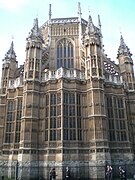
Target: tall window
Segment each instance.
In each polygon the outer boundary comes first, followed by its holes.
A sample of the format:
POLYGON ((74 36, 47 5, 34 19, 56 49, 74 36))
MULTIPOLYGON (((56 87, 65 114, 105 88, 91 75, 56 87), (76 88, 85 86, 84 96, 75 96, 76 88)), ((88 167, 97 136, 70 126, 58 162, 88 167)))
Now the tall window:
POLYGON ((126 129, 125 119, 125 115, 124 112, 125 114, 124 102, 122 97, 116 97, 108 96, 107 99, 107 103, 108 117, 109 127, 110 141, 125 141, 127 140, 126 129))
POLYGON ((112 96, 108 96, 110 97, 107 97, 107 104, 108 116, 109 130, 110 139, 111 141, 115 141, 116 139, 115 131, 114 122, 114 116, 113 107, 113 103, 112 96))
POLYGON ((21 123, 22 109, 22 98, 19 98, 18 100, 17 111, 16 124, 16 130, 15 137, 15 141, 17 144, 20 140, 20 133, 21 123))
POLYGON ((64 68, 68 68, 72 69, 71 68, 73 69, 74 67, 74 50, 73 45, 68 39, 64 39, 60 41, 57 46, 57 68, 64 67, 64 68))
POLYGON ((60 68, 62 65, 62 44, 60 42, 57 47, 57 68, 60 68))
POLYGON ((9 101, 8 101, 7 116, 6 131, 5 139, 5 143, 12 143, 13 141, 13 134, 14 128, 15 114, 15 101, 11 100, 9 101))
POLYGON ((80 98, 80 94, 76 94, 75 92, 66 92, 66 90, 63 94, 63 126, 63 139, 66 140, 74 141, 75 140, 82 140, 82 134, 81 127, 82 129, 81 122, 81 109, 80 98))
POLYGON ((46 106, 45 123, 45 141, 49 141, 48 140, 52 141, 56 141, 61 140, 61 92, 50 92, 50 94, 47 94, 46 97, 46 106), (50 134, 49 132, 50 130, 50 134))

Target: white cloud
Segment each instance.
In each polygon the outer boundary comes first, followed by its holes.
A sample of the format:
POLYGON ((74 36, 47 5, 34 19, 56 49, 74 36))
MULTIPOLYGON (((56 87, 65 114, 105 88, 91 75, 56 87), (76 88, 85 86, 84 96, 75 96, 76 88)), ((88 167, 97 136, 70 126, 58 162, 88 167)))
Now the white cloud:
POLYGON ((3 8, 11 10, 15 10, 15 9, 20 7, 21 6, 25 3, 26 3, 26 0, 0 0, 0 8, 3 8))

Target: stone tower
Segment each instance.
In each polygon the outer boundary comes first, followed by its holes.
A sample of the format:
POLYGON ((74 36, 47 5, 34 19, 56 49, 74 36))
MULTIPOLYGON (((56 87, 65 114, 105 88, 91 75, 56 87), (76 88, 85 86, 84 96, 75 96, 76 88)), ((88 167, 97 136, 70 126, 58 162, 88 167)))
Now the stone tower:
MULTIPOLYGON (((5 93, 6 87, 7 89, 9 83, 9 79, 13 79, 15 72, 18 67, 18 63, 16 59, 16 53, 15 55, 13 40, 10 47, 10 48, 6 54, 4 59, 3 60, 2 75, 2 83, 1 81, 2 92, 5 93)), ((13 83, 15 82, 11 81, 12 84, 15 84, 13 83)))
POLYGON ((101 172, 105 173, 104 172, 103 167, 104 168, 106 161, 110 162, 110 155, 109 151, 107 129, 106 130, 107 124, 107 118, 105 110, 105 103, 104 98, 105 100, 104 87, 104 78, 103 69, 104 63, 103 65, 104 59, 102 45, 102 43, 101 24, 99 24, 100 28, 95 27, 92 21, 91 15, 89 15, 87 29, 86 27, 86 32, 83 38, 84 40, 85 51, 86 63, 87 88, 87 96, 88 102, 87 107, 88 107, 87 111, 88 113, 89 137, 90 149, 89 158, 90 162, 89 164, 91 171, 91 178, 96 178, 94 179, 101 177, 101 172), (95 166, 97 167, 97 173, 95 173, 93 168, 91 168, 95 166), (101 161, 103 163, 101 168, 101 161))
MULTIPOLYGON (((34 21, 34 24, 32 29, 27 39, 25 40, 27 41, 26 46, 26 58, 24 66, 24 80, 23 97, 22 118, 21 125, 20 144, 18 157, 18 161, 21 167, 25 164, 26 167, 26 163, 29 166, 27 170, 27 178, 38 177, 38 147, 39 141, 38 137, 39 125, 39 120, 40 114, 39 116, 40 93, 41 71, 42 49, 42 45, 43 41, 42 36, 40 30, 38 26, 38 20, 37 17, 34 21), (34 165, 35 169, 33 172, 32 166, 34 165)), ((26 175, 23 171, 23 168, 22 167, 20 174, 21 177, 25 176, 26 179, 26 175)))
POLYGON ((122 36, 122 34, 120 40, 120 45, 118 51, 118 56, 117 56, 119 63, 121 75, 123 80, 129 91, 133 91, 135 88, 135 80, 134 76, 133 63, 132 54, 131 54, 129 49, 127 45, 126 45, 122 36))
MULTIPOLYGON (((117 56, 119 63, 120 71, 123 81, 123 82, 127 96, 126 102, 127 104, 127 108, 128 114, 127 114, 129 130, 130 132, 130 137, 132 139, 131 142, 133 147, 133 151, 135 154, 135 139, 131 137, 134 137, 135 135, 135 124, 134 120, 135 120, 134 106, 135 102, 134 103, 135 87, 135 80, 134 71, 132 55, 127 45, 125 44, 123 36, 121 34, 120 41, 120 45, 118 51, 118 56, 117 56)), ((134 158, 135 160, 135 155, 134 158)))

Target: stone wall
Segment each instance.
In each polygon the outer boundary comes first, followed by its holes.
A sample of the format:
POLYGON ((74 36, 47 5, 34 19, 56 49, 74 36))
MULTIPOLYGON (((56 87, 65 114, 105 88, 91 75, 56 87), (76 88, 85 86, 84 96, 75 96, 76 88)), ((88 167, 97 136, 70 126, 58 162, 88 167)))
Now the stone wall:
MULTIPOLYGON (((83 180, 88 179, 93 180, 100 179, 105 179, 105 164, 101 161, 98 165, 94 162, 88 162, 90 161, 85 162, 71 161, 67 161, 62 163, 51 161, 53 162, 46 162, 42 161, 38 162, 39 161, 27 162, 29 161, 21 163, 19 163, 18 166, 18 175, 19 179, 26 180, 35 180, 40 178, 45 180, 49 179, 49 172, 51 168, 55 167, 56 172, 57 176, 56 180, 60 180, 64 179, 65 175, 66 167, 69 167, 69 169, 71 173, 72 180, 81 179, 83 180)), ((129 162, 116 161, 112 162, 113 172, 113 176, 114 178, 118 177, 118 167, 121 166, 126 170, 128 179, 129 178, 133 178, 133 177, 135 170, 135 161, 133 162, 127 161, 129 162)), ((0 178, 3 174, 6 177, 12 178, 15 177, 16 171, 16 162, 18 161, 0 161, 0 178)))

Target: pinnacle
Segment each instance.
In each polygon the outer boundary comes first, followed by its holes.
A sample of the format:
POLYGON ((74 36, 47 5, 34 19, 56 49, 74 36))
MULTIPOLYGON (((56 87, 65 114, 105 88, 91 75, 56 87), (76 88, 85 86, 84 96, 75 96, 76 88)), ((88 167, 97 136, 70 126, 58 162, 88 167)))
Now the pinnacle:
POLYGON ((12 40, 11 45, 9 49, 5 55, 5 58, 8 59, 16 59, 16 54, 14 50, 14 44, 12 40))
POLYGON ((127 45, 125 44, 123 36, 121 34, 120 41, 120 45, 118 49, 118 56, 121 55, 125 55, 131 57, 132 55, 130 52, 130 51, 127 45))
POLYGON ((33 28, 32 28, 30 33, 29 34, 28 38, 27 39, 31 38, 32 40, 39 39, 37 40, 42 40, 43 39, 42 36, 40 29, 38 26, 38 18, 36 18, 35 20, 34 18, 33 28))

